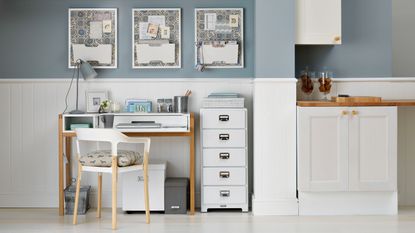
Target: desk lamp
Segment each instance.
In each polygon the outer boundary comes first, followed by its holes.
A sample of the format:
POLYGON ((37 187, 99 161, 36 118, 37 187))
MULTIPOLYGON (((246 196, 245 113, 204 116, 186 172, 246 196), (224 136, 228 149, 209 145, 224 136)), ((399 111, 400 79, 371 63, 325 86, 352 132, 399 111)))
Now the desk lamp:
POLYGON ((79 82, 80 72, 85 80, 91 80, 96 78, 97 77, 97 73, 96 72, 89 63, 80 59, 78 59, 76 65, 77 72, 76 91, 76 109, 71 111, 70 114, 82 114, 86 113, 78 109, 79 86, 79 82))

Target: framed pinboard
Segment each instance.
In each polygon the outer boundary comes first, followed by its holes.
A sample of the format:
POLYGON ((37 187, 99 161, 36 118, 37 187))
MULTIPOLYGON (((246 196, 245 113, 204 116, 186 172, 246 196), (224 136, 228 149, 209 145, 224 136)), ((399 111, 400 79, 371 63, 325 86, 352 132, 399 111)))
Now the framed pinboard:
POLYGON ((138 8, 132 10, 132 49, 132 67, 135 69, 147 69, 151 68, 156 69, 177 68, 181 68, 181 8, 138 8))
POLYGON ((206 68, 244 68, 244 19, 243 8, 195 8, 195 65, 202 65, 206 68))
POLYGON ((76 68, 76 64, 79 59, 89 62, 94 68, 117 68, 117 8, 70 8, 68 11, 68 68, 76 68))

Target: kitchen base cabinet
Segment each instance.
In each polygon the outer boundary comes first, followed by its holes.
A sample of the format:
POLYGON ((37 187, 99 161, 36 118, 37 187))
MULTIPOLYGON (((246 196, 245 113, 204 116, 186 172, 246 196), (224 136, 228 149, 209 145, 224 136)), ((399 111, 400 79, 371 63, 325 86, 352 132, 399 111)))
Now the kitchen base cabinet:
POLYGON ((298 149, 298 185, 300 213, 305 214, 330 214, 334 212, 340 214, 392 214, 397 212, 397 201, 395 197, 397 192, 397 107, 298 107, 297 111, 298 149))
POLYGON ((200 115, 201 125, 202 163, 201 176, 201 212, 206 212, 210 209, 240 209, 246 213, 248 210, 248 171, 247 148, 247 109, 223 109, 201 109, 200 115))

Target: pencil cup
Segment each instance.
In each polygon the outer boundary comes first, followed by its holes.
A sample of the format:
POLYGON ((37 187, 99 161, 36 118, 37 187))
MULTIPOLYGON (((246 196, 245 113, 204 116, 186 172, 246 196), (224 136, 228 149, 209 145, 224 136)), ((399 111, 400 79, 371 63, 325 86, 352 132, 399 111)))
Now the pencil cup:
POLYGON ((175 96, 174 99, 174 112, 179 113, 188 113, 188 96, 175 96))

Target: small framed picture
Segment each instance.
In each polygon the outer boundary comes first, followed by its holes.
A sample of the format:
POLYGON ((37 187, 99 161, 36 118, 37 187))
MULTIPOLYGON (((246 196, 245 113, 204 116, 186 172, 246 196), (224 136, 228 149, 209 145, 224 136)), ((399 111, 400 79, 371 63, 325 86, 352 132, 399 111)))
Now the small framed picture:
POLYGON ((102 102, 109 99, 108 91, 104 90, 90 90, 86 91, 86 104, 87 112, 89 112, 94 113, 99 111, 100 105, 102 102))

